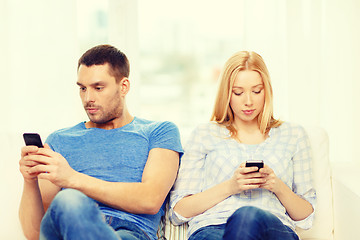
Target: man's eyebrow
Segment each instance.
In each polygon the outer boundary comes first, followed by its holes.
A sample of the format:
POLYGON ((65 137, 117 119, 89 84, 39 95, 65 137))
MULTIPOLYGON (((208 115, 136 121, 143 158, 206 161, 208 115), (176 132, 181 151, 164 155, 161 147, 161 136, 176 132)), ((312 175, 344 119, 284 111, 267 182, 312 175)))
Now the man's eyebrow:
MULTIPOLYGON (((106 85, 106 82, 100 81, 96 82, 93 83, 89 85, 94 87, 95 86, 103 85, 101 86, 106 85)), ((79 82, 75 83, 79 86, 85 86, 81 83, 79 82)))
POLYGON ((95 87, 101 85, 102 86, 106 85, 106 83, 102 81, 97 81, 99 82, 95 82, 89 85, 95 87))

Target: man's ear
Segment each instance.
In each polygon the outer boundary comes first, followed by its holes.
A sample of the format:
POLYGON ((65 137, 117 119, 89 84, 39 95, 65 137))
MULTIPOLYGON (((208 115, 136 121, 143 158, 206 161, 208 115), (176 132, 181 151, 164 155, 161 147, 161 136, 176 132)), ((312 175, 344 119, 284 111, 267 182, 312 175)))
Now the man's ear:
POLYGON ((120 86, 120 88, 121 94, 125 96, 129 91, 130 89, 130 82, 128 78, 125 77, 121 79, 119 84, 120 86))

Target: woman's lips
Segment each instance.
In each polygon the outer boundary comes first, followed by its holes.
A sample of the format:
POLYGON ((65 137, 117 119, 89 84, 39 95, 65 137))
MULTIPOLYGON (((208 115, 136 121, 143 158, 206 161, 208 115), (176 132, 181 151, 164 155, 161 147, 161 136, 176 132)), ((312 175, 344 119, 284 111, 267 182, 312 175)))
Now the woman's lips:
POLYGON ((254 109, 252 110, 242 110, 245 115, 250 115, 256 110, 254 109))

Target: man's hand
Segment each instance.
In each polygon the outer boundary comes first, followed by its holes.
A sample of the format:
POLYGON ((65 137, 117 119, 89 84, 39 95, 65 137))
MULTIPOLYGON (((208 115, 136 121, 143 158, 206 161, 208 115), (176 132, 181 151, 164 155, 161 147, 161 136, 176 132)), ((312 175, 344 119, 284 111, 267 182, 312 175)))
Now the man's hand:
POLYGON ((37 182, 37 178, 38 174, 30 174, 29 170, 33 167, 37 165, 38 163, 31 160, 29 160, 28 156, 35 154, 38 152, 39 148, 35 146, 24 146, 21 150, 21 158, 19 162, 19 168, 22 175, 23 175, 24 181, 29 182, 37 182))
POLYGON ((28 150, 24 146, 23 151, 24 155, 21 160, 20 163, 23 169, 22 173, 23 173, 24 178, 34 179, 35 178, 44 179, 48 180, 59 187, 70 187, 71 180, 73 176, 74 176, 78 173, 71 168, 66 160, 62 155, 51 150, 49 146, 45 143, 44 148, 37 148, 37 151, 35 151, 36 146, 33 150, 28 150))
POLYGON ((46 144, 46 149, 33 146, 26 146, 21 149, 21 158, 19 162, 20 167, 20 171, 24 179, 24 187, 19 209, 19 218, 25 235, 27 239, 39 239, 40 224, 46 210, 55 196, 60 190, 61 188, 46 180, 38 180, 44 177, 45 172, 49 172, 52 165, 48 163, 52 161, 50 156, 55 155, 55 153, 46 144))

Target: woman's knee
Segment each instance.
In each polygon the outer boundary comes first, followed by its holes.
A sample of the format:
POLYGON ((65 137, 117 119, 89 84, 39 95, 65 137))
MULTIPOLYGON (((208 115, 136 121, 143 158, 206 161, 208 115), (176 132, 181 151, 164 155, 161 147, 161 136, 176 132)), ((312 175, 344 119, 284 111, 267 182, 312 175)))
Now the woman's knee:
POLYGON ((245 224, 250 224, 257 223, 265 221, 270 217, 272 217, 265 211, 256 207, 250 206, 246 206, 240 208, 233 213, 228 220, 228 222, 231 221, 240 223, 245 224))
POLYGON ((259 225, 266 226, 273 222, 277 222, 281 223, 281 221, 274 215, 269 212, 256 207, 250 206, 246 206, 240 208, 233 213, 228 220, 229 223, 229 221, 239 223, 250 226, 255 225, 259 225))
POLYGON ((248 220, 248 221, 253 219, 257 217, 257 216, 262 214, 262 210, 258 208, 251 206, 246 206, 238 209, 232 214, 230 218, 244 219, 248 220))
MULTIPOLYGON (((286 227, 276 216, 269 212, 252 206, 248 206, 240 208, 233 213, 228 220, 226 226, 224 237, 224 239, 239 239, 240 237, 243 239, 253 239, 254 235, 260 237, 259 239, 269 239, 269 236, 278 236, 278 231, 286 227), (276 233, 273 231, 268 231, 271 229, 276 229, 276 233)), ((288 236, 288 231, 285 236, 288 236)), ((278 239, 282 239, 282 238, 275 238, 278 239)), ((284 240, 288 238, 283 238, 284 240)))

